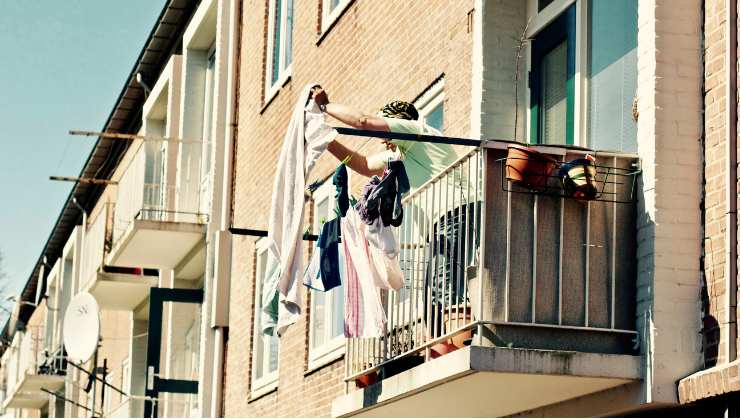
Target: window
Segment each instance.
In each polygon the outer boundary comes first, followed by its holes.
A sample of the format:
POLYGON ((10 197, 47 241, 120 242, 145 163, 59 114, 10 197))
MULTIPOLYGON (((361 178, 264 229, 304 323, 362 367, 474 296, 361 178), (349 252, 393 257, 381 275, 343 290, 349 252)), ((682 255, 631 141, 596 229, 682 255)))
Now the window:
POLYGON ((122 390, 128 395, 130 395, 131 389, 131 379, 130 362, 130 358, 125 358, 122 363, 121 376, 121 382, 122 390))
POLYGON ((434 84, 422 95, 415 101, 415 105, 419 113, 420 119, 428 125, 436 129, 441 132, 444 132, 444 80, 441 79, 434 84))
POLYGON ((636 152, 637 148, 636 123, 631 118, 631 109, 637 86, 637 0, 609 1, 592 1, 589 5, 589 27, 588 34, 589 44, 588 79, 587 134, 590 148, 636 152))
POLYGON ((264 239, 257 242, 256 277, 254 316, 252 366, 252 374, 251 389, 253 394, 262 392, 266 392, 273 389, 277 386, 278 376, 279 342, 278 337, 264 335, 261 330, 261 323, 262 312, 261 308, 262 286, 265 279, 268 258, 267 241, 264 239))
POLYGON ((537 34, 532 44, 532 64, 530 76, 531 131, 534 142, 544 144, 574 144, 574 126, 573 122, 574 106, 575 44, 575 8, 573 4, 553 22, 537 34))
POLYGON ((633 151, 637 150, 636 125, 631 116, 631 109, 636 89, 637 63, 636 55, 637 21, 637 0, 604 1, 600 0, 538 0, 529 35, 533 38, 530 54, 529 142, 544 144, 574 144, 598 149, 633 151))
POLYGON ((331 26, 338 18, 346 8, 351 2, 353 0, 322 0, 322 9, 321 26, 322 32, 327 31, 331 26))
POLYGON ((267 55, 266 66, 266 90, 268 99, 274 95, 290 74, 292 59, 293 27, 294 10, 293 7, 294 0, 270 0, 269 4, 268 25, 267 55))
MULTIPOLYGON (((344 350, 344 296, 343 285, 326 292, 311 290, 310 324, 309 331, 309 369, 312 369, 337 358, 344 350)), ((335 209, 336 205, 334 195, 335 188, 331 181, 327 181, 314 192, 314 208, 313 231, 319 233, 324 222, 336 217, 335 209)), ((340 267, 343 267, 343 251, 341 246, 339 250, 340 267)), ((314 252, 318 252, 318 248, 314 247, 314 252)))

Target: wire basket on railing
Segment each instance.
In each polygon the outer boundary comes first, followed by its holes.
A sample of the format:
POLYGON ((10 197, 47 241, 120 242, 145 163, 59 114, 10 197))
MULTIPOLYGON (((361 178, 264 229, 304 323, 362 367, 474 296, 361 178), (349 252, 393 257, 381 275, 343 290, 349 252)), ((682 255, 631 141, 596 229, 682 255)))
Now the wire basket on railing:
POLYGON ((634 203, 637 177, 641 172, 635 160, 630 169, 596 163, 596 159, 589 155, 585 158, 568 161, 557 160, 533 149, 520 146, 510 146, 508 156, 497 160, 501 169, 502 190, 509 192, 553 196, 576 199, 583 201, 597 201, 617 203, 634 203))

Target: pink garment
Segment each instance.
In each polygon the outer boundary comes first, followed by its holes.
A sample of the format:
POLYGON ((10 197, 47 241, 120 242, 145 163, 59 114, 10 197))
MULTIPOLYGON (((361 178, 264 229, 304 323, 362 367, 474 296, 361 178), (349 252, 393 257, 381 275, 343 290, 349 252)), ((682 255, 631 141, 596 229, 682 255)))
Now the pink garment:
POLYGON ((380 290, 376 285, 373 274, 375 270, 370 259, 370 252, 363 228, 363 224, 355 210, 351 207, 345 217, 341 219, 342 244, 345 257, 345 281, 344 285, 345 297, 345 325, 344 329, 345 337, 381 337, 385 333, 386 319, 385 311, 382 304, 380 290))

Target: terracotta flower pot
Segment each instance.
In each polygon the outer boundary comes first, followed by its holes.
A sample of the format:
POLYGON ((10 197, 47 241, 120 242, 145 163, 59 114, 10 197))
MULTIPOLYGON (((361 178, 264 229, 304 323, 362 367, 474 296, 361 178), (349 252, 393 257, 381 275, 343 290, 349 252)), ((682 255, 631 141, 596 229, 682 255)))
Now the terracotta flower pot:
POLYGON ((434 345, 430 348, 430 354, 433 359, 452 352, 459 348, 453 344, 446 342, 441 342, 443 343, 438 343, 434 345))
MULTIPOLYGON (((472 315, 471 308, 466 306, 454 306, 449 310, 445 310, 444 317, 445 331, 450 331, 468 324, 472 321, 472 315)), ((472 338, 472 330, 466 330, 455 335, 448 340, 448 344, 455 346, 457 348, 461 348, 465 346, 465 342, 472 338)))
POLYGON ((517 145, 509 145, 506 163, 506 179, 514 183, 519 183, 534 190, 542 190, 547 186, 547 182, 550 175, 557 165, 557 161, 531 148, 517 145))
POLYGON ((379 377, 377 371, 374 371, 363 375, 355 379, 355 383, 358 388, 362 389, 374 384, 377 383, 379 377))

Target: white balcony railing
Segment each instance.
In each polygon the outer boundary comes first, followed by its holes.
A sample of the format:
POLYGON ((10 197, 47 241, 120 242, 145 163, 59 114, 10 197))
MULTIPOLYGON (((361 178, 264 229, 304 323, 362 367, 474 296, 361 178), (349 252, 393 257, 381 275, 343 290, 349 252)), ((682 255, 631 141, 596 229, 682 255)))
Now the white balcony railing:
POLYGON ((400 261, 406 284, 401 290, 384 293, 383 298, 387 318, 386 333, 381 338, 352 338, 347 341, 346 372, 348 379, 373 370, 382 363, 418 352, 456 331, 471 327, 473 319, 469 287, 470 278, 479 260, 481 202, 483 195, 482 151, 476 149, 460 159, 454 164, 406 197, 403 202, 404 221, 398 232, 401 248, 400 261))
POLYGON ((118 183, 118 190, 113 227, 112 242, 116 244, 133 220, 174 221, 183 221, 195 223, 203 223, 208 220, 205 214, 198 213, 200 206, 201 194, 191 192, 198 190, 198 179, 186 183, 182 188, 162 182, 149 182, 148 178, 163 178, 163 174, 146 176, 147 172, 161 171, 161 161, 158 165, 151 162, 160 160, 152 156, 147 156, 147 147, 139 147, 125 172, 118 183))
POLYGON ((91 221, 85 234, 85 238, 83 246, 83 261, 81 271, 81 283, 83 287, 93 281, 97 273, 103 262, 105 256, 110 249, 110 218, 112 215, 112 203, 106 203, 98 215, 91 221))
POLYGON ((34 326, 32 327, 27 327, 25 331, 18 332, 12 344, 8 350, 10 354, 7 360, 6 373, 6 385, 8 392, 12 393, 15 389, 18 383, 22 381, 24 376, 29 375, 36 375, 45 372, 45 368, 49 362, 46 356, 45 347, 45 326, 34 326))

